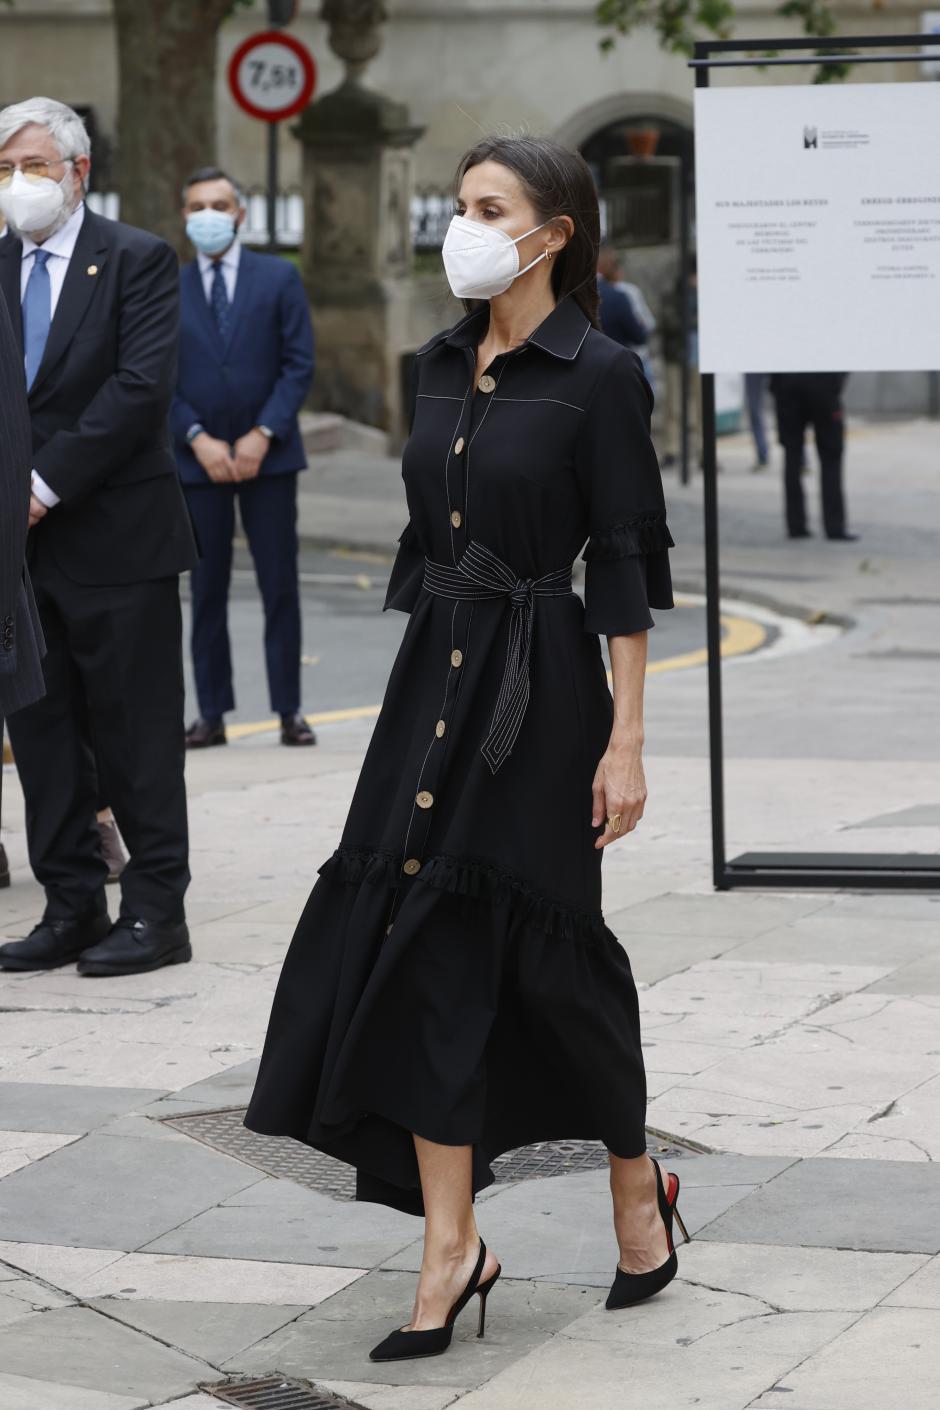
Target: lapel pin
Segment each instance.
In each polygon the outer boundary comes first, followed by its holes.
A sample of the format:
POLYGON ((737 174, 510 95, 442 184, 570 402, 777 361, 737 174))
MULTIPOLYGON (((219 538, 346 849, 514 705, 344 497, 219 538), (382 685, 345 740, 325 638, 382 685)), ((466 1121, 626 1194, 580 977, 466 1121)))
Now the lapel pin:
POLYGON ((87 275, 93 276, 97 274, 98 270, 98 266, 94 264, 87 267, 87 275))

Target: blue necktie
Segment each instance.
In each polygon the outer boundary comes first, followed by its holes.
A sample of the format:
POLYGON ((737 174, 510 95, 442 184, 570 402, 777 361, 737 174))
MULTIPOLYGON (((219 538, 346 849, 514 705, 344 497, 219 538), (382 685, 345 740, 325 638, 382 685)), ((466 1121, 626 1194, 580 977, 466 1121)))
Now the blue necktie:
POLYGON ((42 360, 51 326, 51 281, 46 265, 51 256, 50 252, 37 249, 34 255, 34 264, 28 280, 22 306, 26 376, 27 388, 31 388, 42 360))
POLYGON ((211 307, 219 333, 223 340, 227 337, 230 323, 230 305, 225 284, 222 262, 217 260, 213 268, 213 281, 211 289, 211 307))

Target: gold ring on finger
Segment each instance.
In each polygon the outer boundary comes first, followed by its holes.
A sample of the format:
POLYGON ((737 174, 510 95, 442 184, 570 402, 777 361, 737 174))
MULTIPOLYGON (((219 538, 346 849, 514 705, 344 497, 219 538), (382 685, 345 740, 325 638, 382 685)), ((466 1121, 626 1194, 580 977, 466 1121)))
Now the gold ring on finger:
POLYGON ((609 815, 607 819, 608 825, 614 833, 619 833, 622 823, 622 813, 618 813, 613 815, 609 815))

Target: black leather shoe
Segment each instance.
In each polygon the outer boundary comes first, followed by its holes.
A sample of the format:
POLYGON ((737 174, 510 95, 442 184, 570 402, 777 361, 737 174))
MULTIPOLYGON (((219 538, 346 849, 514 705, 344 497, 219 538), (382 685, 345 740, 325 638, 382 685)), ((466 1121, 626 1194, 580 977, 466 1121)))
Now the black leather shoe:
POLYGON ((316 744, 316 735, 301 712, 291 717, 282 717, 281 730, 281 744, 291 746, 307 746, 316 744))
POLYGON ((791 540, 796 539, 805 539, 813 537, 810 530, 803 528, 805 529, 793 530, 788 531, 788 536, 791 540))
POLYGON ((0 842, 0 889, 8 888, 11 884, 10 868, 5 848, 0 842))
POLYGON ((186 731, 185 738, 185 745, 187 749, 203 748, 226 744, 227 740, 224 725, 221 721, 207 721, 200 717, 195 720, 186 731))
POLYGON ((847 531, 842 532, 826 534, 828 541, 847 542, 851 542, 858 541, 860 535, 847 531))
POLYGON ((0 947, 0 968, 21 971, 49 970, 72 963, 84 952, 98 944, 109 931, 111 924, 107 912, 75 919, 43 920, 23 939, 8 942, 0 947))
POLYGON ((188 962, 193 958, 186 921, 173 924, 164 924, 125 916, 116 921, 105 938, 82 955, 77 969, 80 974, 88 976, 114 976, 148 972, 169 965, 188 962))

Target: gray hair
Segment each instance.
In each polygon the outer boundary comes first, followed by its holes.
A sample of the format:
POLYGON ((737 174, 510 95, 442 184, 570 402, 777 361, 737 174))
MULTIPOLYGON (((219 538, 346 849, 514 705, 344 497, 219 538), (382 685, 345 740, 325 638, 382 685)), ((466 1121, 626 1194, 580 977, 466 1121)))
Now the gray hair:
POLYGON ((59 149, 62 159, 70 159, 80 156, 90 156, 90 139, 83 120, 74 110, 59 101, 44 97, 38 96, 21 102, 9 105, 0 110, 0 149, 19 131, 28 125, 35 124, 46 128, 59 149))

